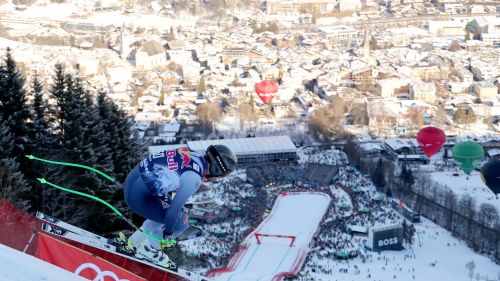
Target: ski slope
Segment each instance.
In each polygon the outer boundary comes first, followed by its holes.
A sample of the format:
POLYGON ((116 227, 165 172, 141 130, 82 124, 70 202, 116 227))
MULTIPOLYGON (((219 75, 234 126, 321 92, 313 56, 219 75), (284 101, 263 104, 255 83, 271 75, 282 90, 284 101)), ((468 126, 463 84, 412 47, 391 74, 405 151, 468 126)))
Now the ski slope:
POLYGON ((88 279, 86 279, 70 272, 51 264, 1 244, 0 245, 0 280, 5 281, 66 281, 70 280, 75 281, 83 281, 88 279))
POLYGON ((298 192, 296 193, 283 193, 277 199, 269 216, 247 237, 231 260, 226 268, 213 271, 214 280, 241 281, 250 280, 254 281, 275 280, 281 280, 285 275, 298 273, 309 250, 309 244, 318 229, 319 224, 328 208, 331 199, 327 194, 318 192, 298 192), (284 235, 295 236, 294 246, 290 247, 291 238, 266 237, 260 237, 261 242, 259 246, 255 237, 255 233, 277 235, 284 235))

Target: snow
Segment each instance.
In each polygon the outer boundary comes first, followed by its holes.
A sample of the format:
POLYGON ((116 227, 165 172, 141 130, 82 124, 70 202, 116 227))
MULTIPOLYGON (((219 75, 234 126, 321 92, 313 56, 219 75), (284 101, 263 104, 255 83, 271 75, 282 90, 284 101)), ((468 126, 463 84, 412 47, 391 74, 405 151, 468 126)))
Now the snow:
POLYGON ((349 206, 349 209, 345 211, 338 211, 341 212, 341 216, 347 217, 351 216, 353 207, 353 205, 349 196, 345 191, 339 188, 336 188, 330 187, 330 190, 332 194, 333 195, 338 198, 339 198, 339 201, 340 205, 344 204, 349 206))
POLYGON ((297 153, 299 158, 299 163, 303 164, 304 163, 313 163, 329 165, 339 165, 348 163, 348 159, 345 153, 332 147, 329 149, 320 149, 316 147, 304 147, 299 149, 298 149, 297 153))
POLYGON ((74 5, 65 3, 59 4, 54 3, 46 6, 32 6, 28 7, 25 11, 19 12, 16 15, 23 18, 40 18, 41 14, 45 18, 49 18, 53 20, 62 20, 70 18, 72 14, 79 11, 78 7, 74 5))
POLYGON ((482 203, 486 203, 490 204, 494 206, 500 211, 500 199, 497 199, 492 191, 487 188, 480 178, 480 173, 474 170, 469 177, 463 171, 458 171, 456 172, 437 172, 431 173, 431 179, 436 182, 445 185, 451 189, 458 197, 458 199, 466 194, 470 195, 476 202, 476 206, 479 207, 482 203), (458 174, 458 176, 454 176, 453 174, 458 174))
MULTIPOLYGON (((97 25, 112 25, 116 26, 127 25, 139 26, 149 28, 156 28, 160 30, 167 30, 172 26, 193 27, 198 19, 192 16, 182 16, 178 15, 174 18, 142 13, 125 14, 120 11, 105 11, 103 12, 93 11, 90 15, 86 10, 90 9, 81 5, 76 5, 72 3, 49 3, 51 4, 37 6, 35 5, 29 6, 23 11, 16 11, 16 17, 27 19, 46 20, 65 21, 79 23, 85 22, 97 25), (77 17, 76 15, 89 15, 85 18, 77 17)), ((8 5, 0 5, 0 11, 8 12, 12 8, 8 5)))
POLYGON ((155 15, 141 14, 137 14, 125 15, 120 12, 116 11, 111 12, 95 13, 87 19, 84 20, 95 24, 108 25, 119 25, 123 24, 127 25, 132 24, 136 26, 146 27, 151 28, 157 28, 161 30, 166 30, 172 26, 193 27, 196 22, 196 18, 192 17, 184 18, 176 18, 174 19, 155 15), (119 20, 117 23, 117 18, 119 20))
POLYGON ((66 280, 82 281, 86 279, 77 275, 34 257, 11 248, 4 245, 0 244, 0 280, 5 281, 68 281, 66 280))
POLYGON ((479 275, 480 280, 497 280, 500 273, 500 267, 485 257, 475 253, 462 241, 455 238, 447 231, 428 220, 424 218, 422 223, 415 225, 417 233, 417 242, 414 247, 403 251, 384 251, 379 254, 372 252, 365 262, 358 258, 349 261, 315 260, 311 262, 333 267, 332 275, 310 273, 307 280, 330 281, 377 280, 414 280, 418 281, 437 280, 458 280, 463 281, 472 279, 467 278, 469 271, 466 267, 467 263, 474 261, 475 267, 474 279, 479 275), (339 269, 347 269, 347 272, 339 272, 339 269))
POLYGON ((320 222, 327 209, 330 202, 330 197, 323 193, 317 193, 302 192, 298 193, 289 193, 278 197, 273 209, 269 215, 259 226, 254 232, 250 234, 242 244, 242 248, 246 249, 242 256, 236 255, 230 263, 235 259, 234 266, 231 271, 216 276, 214 280, 269 280, 277 277, 283 272, 292 272, 299 269, 303 258, 308 250, 308 246, 315 233, 320 222), (289 246, 290 242, 289 238, 260 237, 261 241, 260 246, 257 242, 254 235, 256 233, 278 235, 290 235, 296 237, 293 248, 289 246), (301 209, 296 207, 301 205, 301 209))

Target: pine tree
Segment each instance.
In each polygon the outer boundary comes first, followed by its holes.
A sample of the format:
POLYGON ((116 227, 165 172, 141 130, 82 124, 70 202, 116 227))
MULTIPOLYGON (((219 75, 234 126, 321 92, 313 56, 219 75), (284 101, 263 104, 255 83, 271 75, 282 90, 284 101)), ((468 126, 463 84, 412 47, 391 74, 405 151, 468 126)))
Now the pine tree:
POLYGON ((132 124, 122 111, 118 107, 118 106, 108 99, 105 92, 101 91, 98 96, 97 100, 97 104, 99 111, 99 115, 103 124, 103 130, 108 134, 108 146, 111 150, 111 156, 114 168, 114 172, 117 180, 123 183, 127 175, 131 170, 146 154, 146 149, 144 145, 140 143, 137 138, 133 137, 132 130, 131 131, 132 124))
POLYGON ((465 109, 461 106, 459 106, 456 112, 454 117, 454 121, 459 124, 463 124, 465 123, 466 115, 465 109))
POLYGON ((55 65, 52 88, 50 93, 51 97, 55 100, 55 106, 50 109, 50 112, 54 119, 54 129, 58 136, 57 139, 57 144, 62 147, 62 138, 64 135, 64 131, 63 126, 64 122, 67 118, 66 116, 66 112, 64 107, 66 103, 66 83, 64 75, 64 68, 62 64, 57 64, 55 65))
MULTIPOLYGON (((99 113, 99 117, 102 123, 103 130, 106 134, 107 145, 110 149, 111 161, 113 165, 115 178, 118 182, 123 183, 129 173, 137 163, 145 157, 147 151, 145 146, 138 141, 137 137, 133 136, 131 128, 132 124, 125 114, 118 107, 118 106, 108 99, 105 92, 101 91, 98 95, 97 100, 97 106, 99 113)), ((120 188, 111 195, 110 202, 125 214, 130 215, 130 211, 125 205, 123 199, 123 195, 121 187, 117 187, 120 188)))
MULTIPOLYGON (((57 134, 53 143, 54 152, 50 159, 86 165, 108 173, 112 173, 112 165, 110 159, 110 152, 105 143, 104 132, 90 94, 84 90, 82 84, 72 75, 65 72, 62 65, 56 65, 53 85, 50 93, 55 102, 51 112, 55 119, 54 132, 57 134)), ((51 200, 51 204, 45 203, 43 209, 49 209, 50 214, 93 231, 104 231, 112 224, 108 223, 103 224, 103 216, 109 216, 109 210, 99 202, 65 192, 47 189, 44 194, 47 201, 51 200)), ((51 182, 82 192, 94 195, 108 202, 113 195, 115 188, 107 186, 97 174, 83 169, 71 168, 52 167, 47 172, 46 178, 51 182)))
MULTIPOLYGON (((66 85, 64 74, 64 68, 62 64, 56 64, 54 69, 53 82, 48 95, 56 102, 48 107, 45 113, 47 118, 47 122, 51 122, 51 133, 46 135, 50 144, 42 153, 43 156, 50 155, 50 160, 65 162, 69 162, 70 160, 63 148, 65 141, 63 140, 65 119, 67 121, 67 107, 66 102, 67 98, 66 85)), ((48 214, 65 220, 65 214, 68 209, 66 206, 72 204, 68 200, 69 194, 52 188, 35 184, 34 189, 36 194, 40 195, 35 199, 36 203, 34 208, 48 214)), ((33 163, 39 175, 49 181, 61 186, 72 187, 74 183, 74 173, 68 169, 55 165, 50 165, 39 163, 33 163)), ((37 99, 35 94, 33 112, 34 124, 33 133, 36 133, 37 127, 37 121, 36 117, 38 113, 42 114, 43 111, 40 106, 36 106, 35 102, 38 103, 41 96, 37 99)), ((42 121, 39 125, 45 123, 42 121)))
MULTIPOLYGON (((28 134, 31 141, 29 145, 33 155, 43 158, 53 155, 56 150, 54 150, 54 138, 50 125, 53 120, 48 111, 48 103, 43 94, 43 88, 36 73, 32 83, 31 91, 33 99, 30 105, 31 113, 30 112, 31 125, 28 134)), ((53 166, 49 166, 36 161, 31 161, 26 163, 25 176, 32 186, 34 191, 31 194, 31 205, 33 210, 45 211, 44 206, 45 198, 52 198, 54 195, 54 191, 43 186, 38 182, 37 178, 47 178, 51 170, 52 172, 57 168, 53 166)))
MULTIPOLYGON (((64 146, 63 150, 69 159, 69 162, 78 163, 92 167, 112 176, 113 167, 111 159, 111 152, 106 143, 106 136, 91 94, 83 88, 81 82, 68 72, 65 76, 67 96, 66 112, 68 119, 64 121, 64 146)), ((120 219, 111 210, 95 200, 89 200, 85 198, 79 197, 72 200, 74 203, 72 213, 68 221, 73 221, 84 228, 99 232, 107 232, 116 220, 120 219), (106 220, 106 224, 101 223, 106 220)), ((73 185, 76 190, 94 195, 107 202, 113 203, 112 200, 115 193, 119 191, 120 187, 104 181, 104 179, 95 173, 81 169, 72 171, 74 175, 74 181, 73 185)))
POLYGON ((200 94, 201 94, 206 91, 206 87, 204 77, 202 76, 199 81, 197 87, 197 93, 200 94))
POLYGON ((29 141, 28 136, 28 131, 29 109, 27 105, 27 95, 24 89, 25 81, 17 67, 16 63, 13 58, 9 48, 8 49, 4 60, 5 66, 2 67, 0 78, 0 109, 1 119, 6 121, 6 125, 10 128, 14 138, 14 145, 9 157, 18 159, 18 161, 25 161, 24 155, 31 154, 27 146, 29 141))
POLYGON ((476 122, 476 117, 472 109, 471 108, 467 108, 466 112, 465 113, 465 123, 469 124, 472 123, 476 122))
POLYGON ((54 120, 49 113, 49 108, 48 101, 44 98, 43 93, 43 87, 40 82, 36 73, 32 85, 32 91, 33 99, 31 105, 32 112, 31 115, 32 125, 29 136, 30 136, 30 139, 36 140, 36 144, 32 149, 34 155, 39 156, 46 156, 48 149, 52 148, 51 144, 53 141, 52 131, 50 125, 54 120))
POLYGON ((29 196, 30 194, 30 189, 22 174, 19 169, 19 165, 14 158, 10 158, 11 152, 15 145, 15 136, 11 131, 6 121, 0 120, 0 197, 5 198, 16 205, 18 207, 24 210, 28 210, 30 206, 29 196))

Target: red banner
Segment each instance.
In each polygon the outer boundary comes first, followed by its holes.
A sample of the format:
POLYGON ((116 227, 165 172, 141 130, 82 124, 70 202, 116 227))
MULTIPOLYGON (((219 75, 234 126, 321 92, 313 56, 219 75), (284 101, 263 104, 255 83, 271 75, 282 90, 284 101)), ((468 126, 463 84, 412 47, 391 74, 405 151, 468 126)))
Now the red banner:
POLYGON ((38 245, 36 255, 39 258, 90 280, 109 281, 144 281, 146 280, 120 267, 80 249, 46 235, 38 233, 38 245))

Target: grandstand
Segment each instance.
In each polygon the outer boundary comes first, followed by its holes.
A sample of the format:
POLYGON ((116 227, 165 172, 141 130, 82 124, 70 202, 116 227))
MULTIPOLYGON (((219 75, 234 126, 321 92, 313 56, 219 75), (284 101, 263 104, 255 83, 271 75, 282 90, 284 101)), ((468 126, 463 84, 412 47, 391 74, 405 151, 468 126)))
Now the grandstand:
POLYGON ((148 147, 151 154, 163 151, 165 150, 178 148, 183 146, 187 146, 193 150, 203 153, 211 145, 220 144, 228 146, 237 156, 239 165, 247 165, 258 164, 282 161, 295 161, 297 158, 297 149, 291 140, 288 136, 272 136, 268 137, 243 138, 231 139, 225 139, 194 141, 190 141, 186 144, 182 145, 174 145, 152 146, 148 147))
POLYGON ((339 170, 337 166, 320 164, 308 164, 303 168, 299 165, 287 163, 286 165, 277 164, 265 166, 256 166, 248 167, 246 172, 247 174, 247 181, 253 184, 263 186, 267 186, 280 185, 292 183, 301 183, 326 186, 336 179, 339 170))
POLYGON ((338 173, 338 167, 330 165, 316 164, 309 164, 305 169, 304 173, 301 180, 305 183, 316 184, 324 185, 325 186, 329 184, 334 180, 338 173))

